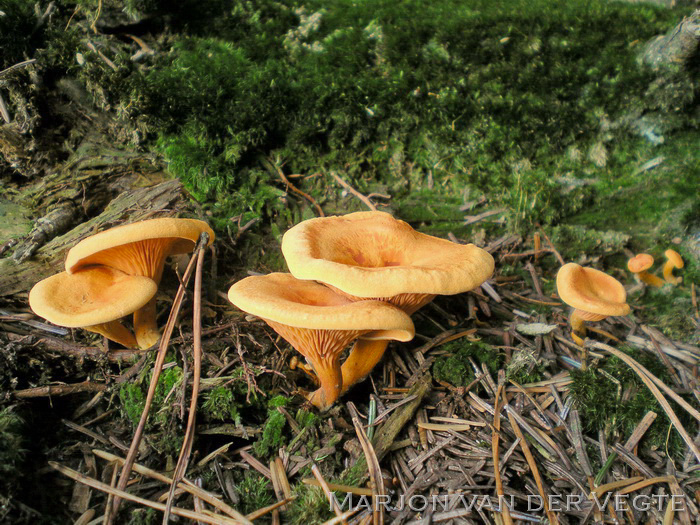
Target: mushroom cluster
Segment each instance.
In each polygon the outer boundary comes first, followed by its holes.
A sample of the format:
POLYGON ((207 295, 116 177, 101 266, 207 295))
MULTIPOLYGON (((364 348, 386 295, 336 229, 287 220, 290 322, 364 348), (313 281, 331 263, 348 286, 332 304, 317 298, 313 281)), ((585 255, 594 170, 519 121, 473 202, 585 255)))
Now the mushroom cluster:
POLYGON ((85 328, 127 347, 149 348, 159 341, 160 335, 156 318, 156 294, 167 256, 192 252, 202 232, 208 234, 210 244, 215 239, 214 233, 205 222, 192 219, 161 218, 142 221, 109 229, 86 238, 69 250, 65 264, 65 271, 41 281, 32 288, 29 295, 30 306, 36 314, 60 326, 85 328), (134 332, 125 327, 119 319, 133 314, 134 332))
POLYGON ((472 290, 490 277, 494 270, 494 261, 489 253, 471 244, 461 245, 417 232, 409 225, 383 212, 359 212, 341 216, 317 218, 302 222, 285 233, 282 242, 282 252, 291 273, 249 277, 233 285, 229 291, 229 300, 240 309, 263 319, 307 359, 318 379, 321 388, 307 396, 315 406, 325 410, 343 393, 366 376, 382 358, 390 340, 406 341, 412 339, 414 330, 410 315, 439 295, 451 295, 472 290), (344 363, 340 364, 341 352, 354 340, 354 344, 344 363))
POLYGON ((684 264, 683 260, 679 253, 672 249, 667 249, 664 254, 666 259, 662 272, 664 279, 652 274, 647 271, 653 266, 654 260, 653 256, 645 253, 641 253, 628 260, 628 267, 629 271, 636 275, 640 281, 650 286, 659 288, 663 286, 665 282, 676 286, 682 282, 682 277, 677 277, 673 275, 673 270, 683 268, 684 264))

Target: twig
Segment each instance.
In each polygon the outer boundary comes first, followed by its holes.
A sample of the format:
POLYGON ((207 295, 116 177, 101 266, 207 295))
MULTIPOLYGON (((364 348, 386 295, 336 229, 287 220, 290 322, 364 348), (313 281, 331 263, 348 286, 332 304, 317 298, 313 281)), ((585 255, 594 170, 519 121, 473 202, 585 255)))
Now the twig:
POLYGON ((246 517, 248 520, 253 521, 281 507, 286 505, 297 498, 294 496, 277 502, 257 510, 247 515, 246 517))
MULTIPOLYGON (((371 496, 373 493, 371 489, 361 487, 357 487, 346 485, 339 484, 327 483, 328 488, 333 491, 337 491, 347 493, 351 493, 355 495, 366 496, 371 496)), ((311 478, 304 478, 301 483, 308 485, 316 486, 320 487, 321 485, 319 481, 311 478)))
POLYGON ((465 216, 464 225, 468 225, 476 223, 486 218, 503 213, 507 210, 500 208, 499 209, 489 210, 473 216, 465 216))
POLYGON ((334 171, 330 171, 330 175, 345 189, 360 200, 372 211, 377 211, 376 206, 372 203, 370 199, 355 189, 351 186, 345 181, 334 171))
POLYGON ((325 494, 333 510, 337 517, 341 519, 342 523, 346 522, 341 518, 342 512, 328 484, 322 475, 316 464, 314 463, 311 468, 311 470, 317 481, 319 486, 321 487, 325 494))
MULTIPOLYGON (((202 333, 201 316, 202 274, 204 256, 206 250, 200 249, 197 255, 197 262, 195 276, 193 303, 193 356, 194 366, 191 398, 185 436, 183 442, 178 460, 173 476, 173 482, 170 489, 163 518, 163 525, 167 525, 177 485, 184 476, 188 465, 193 443, 196 419, 197 402, 200 384, 202 355, 201 337, 202 333)), ((200 238, 200 246, 207 246, 210 237, 205 231, 200 238)))
POLYGON ((373 447, 366 434, 359 419, 359 415, 353 403, 349 403, 348 406, 352 415, 352 421, 359 441, 363 450, 368 467, 370 479, 370 486, 373 492, 373 521, 374 525, 382 525, 384 521, 383 505, 379 505, 379 496, 384 496, 385 492, 382 474, 378 459, 373 447))
POLYGON ((299 189, 291 183, 282 170, 272 160, 268 159, 262 159, 264 163, 267 163, 271 168, 275 170, 279 177, 285 184, 288 190, 292 190, 293 192, 307 200, 316 210, 320 217, 324 217, 325 215, 323 211, 314 198, 308 194, 299 189))
POLYGON ((11 117, 7 109, 3 98, 1 92, 0 95, 0 114, 5 122, 8 124, 11 123, 11 117))
POLYGON ((101 15, 102 11, 103 4, 103 0, 98 0, 98 6, 97 11, 95 17, 90 26, 94 33, 96 34, 98 33, 96 25, 101 15))
MULTIPOLYGON (((280 457, 276 457, 270 461, 270 470, 272 475, 273 487, 278 500, 282 500, 292 497, 292 491, 289 483, 283 463, 280 457)), ((282 507, 282 510, 287 510, 287 507, 282 507)))
MULTIPOLYGON (((98 49, 96 47, 92 42, 88 41, 86 44, 89 49, 97 54, 113 71, 117 71, 118 67, 105 55, 98 49)), ((100 5, 102 1, 100 0, 100 5)))
POLYGON ((507 400, 505 396, 505 392, 502 393, 506 407, 506 411, 512 428, 516 436, 520 440, 519 444, 529 466, 535 480, 544 509, 550 524, 557 525, 558 521, 556 514, 551 511, 548 503, 548 499, 544 489, 544 486, 534 457, 531 452, 527 441, 514 416, 511 407, 507 405, 507 400))
POLYGON ((23 61, 13 65, 7 68, 2 71, 0 71, 0 78, 1 78, 12 71, 32 64, 36 62, 36 59, 30 59, 23 61))
POLYGON ((272 475, 269 469, 266 467, 254 457, 244 450, 240 450, 239 452, 242 458, 252 467, 268 479, 272 481, 272 475))
POLYGON ((100 392, 104 391, 108 388, 106 384, 102 383, 97 383, 90 381, 85 381, 80 383, 67 385, 50 385, 20 390, 13 392, 14 396, 21 399, 51 396, 59 396, 85 392, 100 392))
POLYGON ((143 352, 136 350, 113 350, 106 353, 104 349, 97 347, 85 347, 70 343, 61 339, 52 336, 20 335, 7 332, 3 335, 12 341, 22 343, 27 346, 32 345, 36 345, 39 350, 60 352, 80 358, 89 358, 97 360, 101 360, 105 359, 110 362, 117 363, 128 360, 132 360, 143 355, 143 352))
POLYGON ((356 506, 355 508, 347 511, 340 516, 337 516, 323 523, 322 525, 336 525, 345 521, 351 517, 355 514, 360 510, 360 506, 356 506))
MULTIPOLYGON (((126 487, 134 461, 139 447, 155 392, 166 355, 170 340, 185 294, 185 287, 189 280, 199 257, 192 257, 186 269, 181 283, 176 294, 164 332, 159 345, 157 357, 154 364, 152 376, 141 417, 123 466, 117 488, 122 492, 126 487)), ((112 525, 120 504, 119 496, 115 496, 111 508, 106 509, 104 525, 112 525)), ((197 254, 204 249, 207 243, 200 238, 196 250, 197 254)))
POLYGON ((540 230, 541 235, 542 235, 549 245, 555 256, 559 262, 562 266, 566 263, 565 262, 561 255, 557 250, 556 248, 550 239, 547 235, 543 230, 540 230))
MULTIPOLYGON (((245 525, 251 525, 251 522, 244 516, 209 492, 197 486, 185 478, 180 482, 179 487, 232 517, 245 525)), ((171 478, 137 463, 133 463, 133 470, 138 473, 167 484, 171 484, 174 482, 171 478)), ((119 456, 97 449, 91 451, 97 456, 108 461, 123 464, 125 460, 119 456)))
POLYGON ((654 348, 654 349, 669 373, 678 387, 682 386, 682 382, 679 377, 676 371, 671 364, 669 360, 667 355, 662 351, 660 345, 654 337, 652 332, 646 325, 641 325, 642 331, 648 335, 654 348))
MULTIPOLYGON (((493 421, 491 445, 494 468, 494 474, 496 485, 496 490, 499 503, 503 502, 504 493, 501 472, 499 465, 499 449, 500 427, 500 409, 499 405, 502 391, 503 391, 503 383, 499 382, 494 403, 494 417, 493 421)), ((500 510, 503 523, 507 525, 512 525, 512 519, 510 514, 510 510, 507 505, 503 505, 500 510)))
MULTIPOLYGON (((149 500, 110 486, 92 478, 85 476, 74 470, 59 464, 55 462, 51 461, 49 465, 64 475, 76 481, 106 493, 114 495, 114 501, 124 499, 138 503, 157 510, 164 511, 166 505, 149 500)), ((239 525, 240 522, 221 515, 216 515, 202 514, 182 508, 172 507, 172 513, 182 517, 203 522, 212 525, 239 525)))

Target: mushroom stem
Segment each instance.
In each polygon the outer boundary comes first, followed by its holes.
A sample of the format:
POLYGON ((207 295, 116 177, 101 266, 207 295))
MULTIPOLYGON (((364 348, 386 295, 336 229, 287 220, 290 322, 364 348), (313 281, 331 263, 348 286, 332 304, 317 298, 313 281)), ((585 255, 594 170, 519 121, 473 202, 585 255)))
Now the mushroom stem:
POLYGON ((577 345, 581 347, 581 370, 587 370, 587 362, 588 352, 584 346, 584 339, 586 335, 586 331, 585 322, 576 309, 574 309, 570 316, 570 324, 572 329, 571 334, 572 339, 577 345))
MULTIPOLYGON (((638 276, 641 281, 650 286, 657 287, 663 287, 664 282, 661 278, 646 271, 642 271, 637 273, 638 276)), ((664 277, 666 277, 666 267, 664 267, 664 277)))
POLYGON ((336 401, 341 394, 343 385, 342 373, 339 359, 335 358, 327 359, 322 358, 318 359, 309 359, 320 384, 320 388, 308 395, 309 401, 315 406, 321 410, 326 410, 336 401))
POLYGON ((342 393, 344 393, 355 384, 363 380, 373 369, 381 359, 388 345, 389 340, 372 340, 358 339, 355 343, 348 356, 342 366, 342 393))
POLYGON ((115 320, 110 322, 85 327, 86 330, 99 334, 110 340, 122 345, 127 348, 137 348, 137 342, 133 334, 118 320, 115 320))
POLYGON ((160 334, 157 323, 156 300, 154 296, 147 304, 140 309, 134 312, 133 322, 136 341, 140 349, 148 349, 155 345, 160 340, 160 334))
POLYGON ((586 333, 585 321, 578 314, 576 310, 571 313, 569 321, 572 329, 571 334, 572 338, 579 346, 583 346, 586 333))
MULTIPOLYGON (((677 266, 670 261, 667 261, 663 268, 663 275, 665 281, 674 285, 677 285, 681 283, 683 279, 682 277, 675 277, 672 272, 677 266)), ((659 278, 655 276, 654 277, 659 280, 660 284, 657 286, 661 286, 664 282, 659 278)))

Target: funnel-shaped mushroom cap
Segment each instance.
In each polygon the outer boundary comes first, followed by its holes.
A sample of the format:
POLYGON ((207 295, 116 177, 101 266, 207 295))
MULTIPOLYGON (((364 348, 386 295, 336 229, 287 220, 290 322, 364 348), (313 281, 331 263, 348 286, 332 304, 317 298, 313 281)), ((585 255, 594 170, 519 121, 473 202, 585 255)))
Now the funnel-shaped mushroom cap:
POLYGON ((312 403, 323 409, 328 408, 341 394, 343 387, 343 376, 340 363, 341 353, 352 341, 365 334, 370 334, 375 339, 408 341, 414 337, 414 327, 409 315, 389 303, 371 300, 355 302, 316 282, 299 280, 288 274, 274 273, 269 275, 249 277, 235 284, 230 288, 228 296, 230 301, 242 310, 261 318, 303 355, 314 369, 320 384, 320 389, 309 397, 312 403))
POLYGON ((603 272, 590 268, 582 267, 574 263, 568 263, 561 267, 556 278, 558 293, 562 301, 580 311, 593 314, 599 319, 609 316, 623 316, 629 314, 630 308, 626 303, 626 292, 623 285, 617 280, 603 272))
POLYGON ((473 245, 461 245, 417 232, 409 225, 383 212, 359 212, 347 215, 312 219, 298 224, 285 233, 282 243, 282 250, 290 271, 296 278, 323 282, 347 294, 360 298, 386 298, 406 293, 449 295, 468 291, 480 285, 493 274, 494 260, 489 253, 473 245))
POLYGON ((639 273, 648 269, 653 265, 654 261, 653 257, 649 254, 641 253, 628 260, 628 268, 631 272, 635 273, 639 273))
POLYGON ((170 254, 186 253, 193 250, 201 233, 206 232, 209 236, 209 245, 213 242, 215 235, 209 226, 203 221, 193 219, 160 218, 137 222, 109 229, 82 240, 68 252, 65 267, 68 272, 73 273, 88 266, 103 265, 118 269, 130 275, 140 275, 150 277, 159 282, 161 275, 164 261, 170 254))
POLYGON ((373 339, 395 339, 401 341, 410 341, 414 334, 414 327, 410 317, 401 310, 387 303, 380 301, 367 301, 353 302, 327 287, 311 281, 298 280, 288 273, 274 273, 269 275, 248 277, 231 286, 228 295, 229 300, 240 309, 263 319, 295 328, 325 330, 372 332, 373 339))
POLYGON ((130 276, 118 270, 106 267, 96 267, 72 274, 62 272, 41 281, 32 288, 29 295, 30 306, 36 314, 59 326, 78 328, 108 323, 130 314, 142 307, 154 296, 157 290, 157 285, 152 279, 140 276, 130 276))

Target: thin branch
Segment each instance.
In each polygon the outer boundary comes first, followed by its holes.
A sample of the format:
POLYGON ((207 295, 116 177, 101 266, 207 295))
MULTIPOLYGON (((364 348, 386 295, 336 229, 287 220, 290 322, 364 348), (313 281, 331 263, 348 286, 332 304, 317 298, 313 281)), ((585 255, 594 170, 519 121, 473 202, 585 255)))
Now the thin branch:
POLYGON ((40 387, 30 388, 16 391, 12 394, 18 398, 22 399, 52 396, 59 396, 85 392, 100 392, 104 391, 108 388, 106 384, 89 381, 85 381, 77 384, 55 385, 49 385, 40 387))
POLYGON ((334 171, 330 171, 330 175, 345 189, 350 193, 359 199, 372 211, 377 211, 377 209, 370 199, 355 189, 351 186, 345 181, 336 173, 334 171))
MULTIPOLYGON (((121 492, 126 488, 134 461, 141 441, 162 368, 164 363, 173 329, 183 301, 185 292, 185 287, 189 280, 193 271, 197 257, 192 257, 186 269, 181 283, 176 294, 164 332, 159 345, 158 352, 143 411, 123 466, 117 487, 121 492)), ((113 525, 120 503, 120 498, 116 495, 111 507, 106 508, 104 525, 113 525)), ((204 249, 206 243, 201 237, 196 249, 197 254, 204 249)))
MULTIPOLYGON (((197 255, 197 263, 195 276, 193 306, 193 350, 194 372, 191 399, 185 436, 183 442, 178 460, 173 476, 173 481, 169 492, 162 524, 167 525, 177 486, 180 481, 184 476, 188 465, 194 439, 197 403, 200 384, 202 355, 201 337, 202 333, 201 316, 202 269, 205 250, 201 248, 197 255)), ((203 233, 199 244, 206 246, 209 240, 208 233, 203 233)))

